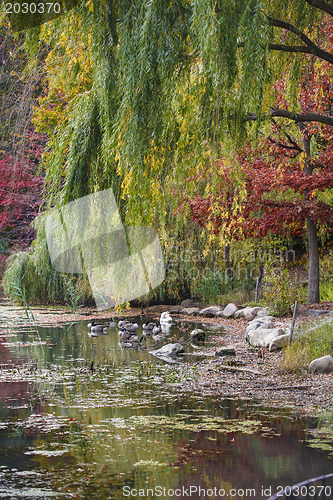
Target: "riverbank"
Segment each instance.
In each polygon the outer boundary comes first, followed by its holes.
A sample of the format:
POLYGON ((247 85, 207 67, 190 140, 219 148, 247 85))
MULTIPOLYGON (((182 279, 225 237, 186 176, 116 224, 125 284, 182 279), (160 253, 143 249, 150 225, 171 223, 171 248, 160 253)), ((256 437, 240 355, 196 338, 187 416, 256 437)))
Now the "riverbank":
MULTIPOLYGON (((289 407, 301 414, 313 416, 332 410, 333 374, 316 374, 305 371, 301 374, 282 373, 281 366, 282 351, 272 352, 254 349, 245 340, 245 331, 247 322, 243 319, 206 318, 200 320, 213 329, 208 342, 201 345, 195 353, 185 352, 184 357, 189 363, 181 363, 174 368, 176 380, 170 385, 174 390, 199 392, 204 395, 211 395, 218 398, 252 399, 263 405, 274 407, 289 407), (236 355, 222 356, 215 356, 216 351, 223 346, 234 349, 236 355)), ((81 309, 75 315, 63 307, 32 307, 30 311, 37 326, 55 326, 64 322, 77 322, 91 319, 108 320, 111 312, 81 309)), ((11 305, 3 301, 0 322, 0 330, 4 335, 8 324, 27 327, 30 323, 23 308, 11 305)), ((199 317, 178 315, 174 318, 186 332, 184 338, 197 321, 199 317)), ((149 308, 149 318, 157 320, 162 312, 168 310, 171 306, 154 306, 149 308)), ((121 317, 135 317, 141 314, 141 309, 134 308, 123 313, 121 317)), ((276 318, 275 323, 280 326, 290 325, 291 318, 276 318)), ((307 321, 304 311, 299 321, 307 321)))

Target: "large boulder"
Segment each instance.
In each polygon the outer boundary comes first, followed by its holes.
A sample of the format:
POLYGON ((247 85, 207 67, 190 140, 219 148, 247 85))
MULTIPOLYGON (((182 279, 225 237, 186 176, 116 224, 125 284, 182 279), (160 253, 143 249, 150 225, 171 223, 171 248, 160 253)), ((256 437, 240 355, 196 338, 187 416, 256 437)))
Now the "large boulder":
POLYGON ((256 315, 256 312, 253 310, 256 309, 251 307, 247 307, 243 309, 243 313, 242 314, 245 320, 249 321, 253 320, 256 315))
POLYGON ((163 346, 159 349, 151 352, 153 354, 158 357, 172 357, 176 356, 181 353, 184 352, 184 348, 182 344, 178 343, 171 343, 163 346))
POLYGON ((251 330, 256 330, 256 329, 261 327, 270 328, 272 327, 272 321, 273 317, 269 316, 262 318, 256 318, 249 322, 246 329, 246 332, 249 332, 251 330))
POLYGON ((256 317, 264 317, 268 315, 269 315, 268 310, 259 306, 251 307, 247 307, 240 309, 238 309, 234 314, 234 319, 244 318, 248 321, 252 320, 256 317))
POLYGON ((257 311, 256 316, 258 318, 262 317, 269 316, 269 311, 265 308, 259 308, 261 309, 257 311))
POLYGON ((333 358, 331 355, 327 355, 316 359, 311 362, 309 366, 309 370, 313 372, 322 373, 326 373, 333 372, 333 358))
POLYGON ((221 311, 221 307, 217 306, 209 306, 209 307, 202 309, 199 313, 200 316, 211 317, 215 317, 217 313, 218 313, 221 311))
POLYGON ((254 330, 253 329, 247 332, 246 337, 249 342, 252 346, 259 346, 267 348, 270 346, 271 342, 281 336, 285 335, 287 333, 281 328, 270 328, 260 327, 254 330))
POLYGON ((239 309, 234 313, 234 317, 235 319, 244 318, 244 308, 240 309, 239 309))
POLYGON ((272 340, 269 345, 269 351, 273 351, 282 349, 288 346, 288 345, 290 338, 290 333, 285 333, 287 334, 281 335, 273 339, 272 340))
MULTIPOLYGON (((223 316, 227 318, 229 318, 233 316, 236 311, 238 311, 238 307, 233 303, 229 303, 224 309, 223 312, 223 316)), ((220 314, 219 312, 218 314, 220 314)))

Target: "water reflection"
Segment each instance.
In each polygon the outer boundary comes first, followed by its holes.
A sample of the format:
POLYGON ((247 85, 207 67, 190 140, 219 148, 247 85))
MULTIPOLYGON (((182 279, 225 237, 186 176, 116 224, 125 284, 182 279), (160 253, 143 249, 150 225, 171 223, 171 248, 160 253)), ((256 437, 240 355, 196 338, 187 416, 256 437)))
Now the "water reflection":
MULTIPOLYGON (((86 322, 55 328, 39 329, 38 335, 26 332, 2 338, 0 354, 2 382, 0 386, 0 475, 1 479, 0 498, 44 498, 65 497, 106 499, 111 498, 124 498, 124 486, 139 489, 163 487, 170 489, 194 486, 225 490, 255 488, 257 498, 264 498, 262 488, 291 484, 312 476, 332 472, 332 460, 323 452, 307 447, 304 442, 306 422, 294 419, 290 411, 272 412, 249 401, 226 400, 184 392, 181 386, 173 384, 173 369, 149 355, 149 346, 135 350, 121 349, 117 332, 112 328, 107 335, 89 338, 86 322)), ((184 333, 171 329, 170 336, 184 333)), ((159 498, 148 493, 145 498, 159 498)), ((204 498, 197 493, 192 498, 204 498)), ((185 493, 177 498, 188 498, 185 493)))

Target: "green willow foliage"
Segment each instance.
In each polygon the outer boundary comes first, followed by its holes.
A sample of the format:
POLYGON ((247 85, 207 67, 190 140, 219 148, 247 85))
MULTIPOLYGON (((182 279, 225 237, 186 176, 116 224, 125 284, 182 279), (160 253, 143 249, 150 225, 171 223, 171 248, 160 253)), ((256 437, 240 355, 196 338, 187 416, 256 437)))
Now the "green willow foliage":
MULTIPOLYGON (((300 44, 297 36, 291 32, 272 27, 268 16, 284 20, 314 35, 322 13, 303 0, 243 0, 83 0, 67 15, 28 32, 26 36, 26 45, 31 57, 31 67, 35 64, 42 49, 54 50, 54 59, 59 53, 59 63, 53 73, 44 65, 49 89, 63 87, 68 96, 64 114, 55 128, 44 157, 46 176, 46 200, 49 206, 64 204, 92 192, 112 186, 125 223, 148 224, 158 227, 167 255, 172 241, 184 232, 184 224, 173 216, 177 206, 176 190, 195 191, 198 187, 191 177, 205 165, 209 165, 230 132, 235 142, 244 140, 248 129, 257 129, 258 125, 250 125, 246 118, 248 113, 256 113, 259 118, 272 104, 272 83, 287 67, 290 77, 290 92, 296 97, 301 58, 270 51, 270 43, 281 43, 281 34, 286 45, 300 44), (70 95, 71 82, 86 71, 76 62, 69 74, 64 63, 65 46, 75 48, 78 37, 89 62, 89 78, 85 86, 74 96, 70 95)), ((185 228, 188 246, 197 244, 189 228, 185 228)), ((40 231, 34 251, 44 237, 40 231)))
MULTIPOLYGON (((115 177, 120 177, 126 195, 130 195, 127 212, 152 222, 157 216, 154 206, 157 200, 160 214, 164 197, 156 199, 156 192, 162 189, 175 168, 175 155, 190 136, 186 149, 201 155, 203 138, 217 145, 223 140, 228 127, 237 138, 244 134, 247 112, 262 114, 265 94, 277 69, 277 58, 270 56, 269 43, 278 41, 279 36, 269 24, 267 14, 285 19, 291 17, 297 27, 311 29, 315 21, 315 10, 302 0, 276 2, 223 0, 196 0, 192 2, 184 0, 104 0, 95 0, 91 3, 83 2, 68 15, 76 20, 76 26, 85 41, 90 54, 92 69, 92 86, 71 100, 67 109, 68 119, 60 124, 51 143, 46 165, 50 201, 64 203, 107 185, 120 189, 115 177), (190 105, 184 110, 183 97, 186 93, 192 97, 190 105)), ((67 17, 53 23, 53 28, 41 28, 40 41, 54 46, 64 34, 70 42, 75 23, 68 24, 67 17)), ((293 33, 285 33, 285 43, 294 43, 297 37, 293 33)), ((32 37, 31 49, 36 48, 36 39, 32 37)), ((177 154, 177 162, 181 163, 182 155, 177 154)))

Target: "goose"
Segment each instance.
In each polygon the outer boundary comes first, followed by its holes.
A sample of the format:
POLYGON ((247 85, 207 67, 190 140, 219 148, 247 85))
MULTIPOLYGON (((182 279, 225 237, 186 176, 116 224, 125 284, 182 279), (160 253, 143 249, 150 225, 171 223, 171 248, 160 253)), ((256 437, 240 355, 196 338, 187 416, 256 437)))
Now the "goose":
POLYGON ((125 326, 125 324, 130 323, 126 320, 120 320, 118 323, 118 327, 121 328, 125 326))
POLYGON ((125 325, 124 326, 125 330, 127 330, 129 332, 136 332, 137 328, 138 330, 139 325, 137 323, 133 323, 129 322, 125 325))
POLYGON ((172 318, 169 312, 167 311, 162 313, 160 319, 160 323, 172 323, 172 318))
POLYGON ((97 324, 95 325, 93 325, 90 330, 92 332, 103 332, 105 327, 103 325, 97 324))
POLYGON ((148 323, 144 323, 143 326, 143 330, 153 330, 153 329, 156 325, 156 323, 150 322, 148 323))
POLYGON ((112 327, 110 328, 115 327, 116 327, 116 324, 114 320, 111 320, 109 323, 109 327, 112 327))
POLYGON ((94 320, 92 322, 87 325, 91 332, 102 332, 106 327, 100 324, 96 324, 94 320))
POLYGON ((128 331, 134 332, 138 329, 139 325, 135 322, 131 322, 126 320, 122 320, 118 322, 118 327, 126 329, 128 331))
POLYGON ((154 327, 152 331, 153 335, 155 335, 159 334, 162 330, 161 326, 156 322, 154 327))
POLYGON ((131 334, 124 329, 121 329, 118 333, 119 337, 124 340, 128 340, 130 338, 131 334))

